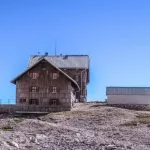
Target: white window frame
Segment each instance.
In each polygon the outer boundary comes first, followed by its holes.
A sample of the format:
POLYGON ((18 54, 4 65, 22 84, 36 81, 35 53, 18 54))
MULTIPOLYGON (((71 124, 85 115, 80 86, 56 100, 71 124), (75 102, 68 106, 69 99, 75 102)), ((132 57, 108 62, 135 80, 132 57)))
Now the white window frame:
POLYGON ((52 73, 52 79, 55 79, 53 80, 58 79, 59 75, 58 73, 52 73))
POLYGON ((39 77, 39 73, 35 72, 31 72, 33 73, 30 73, 30 77, 33 79, 37 79, 39 77))
POLYGON ((34 93, 38 92, 38 87, 34 86, 31 87, 31 92, 34 93))
POLYGON ((52 92, 53 94, 57 93, 57 87, 53 86, 52 88, 52 92))

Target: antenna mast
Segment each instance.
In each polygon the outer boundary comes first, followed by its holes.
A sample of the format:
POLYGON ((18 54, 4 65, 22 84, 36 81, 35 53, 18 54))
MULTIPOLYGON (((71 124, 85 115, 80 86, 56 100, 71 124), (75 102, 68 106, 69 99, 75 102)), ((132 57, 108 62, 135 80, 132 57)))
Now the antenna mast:
POLYGON ((57 53, 57 44, 55 40, 55 56, 57 55, 56 51, 57 53))

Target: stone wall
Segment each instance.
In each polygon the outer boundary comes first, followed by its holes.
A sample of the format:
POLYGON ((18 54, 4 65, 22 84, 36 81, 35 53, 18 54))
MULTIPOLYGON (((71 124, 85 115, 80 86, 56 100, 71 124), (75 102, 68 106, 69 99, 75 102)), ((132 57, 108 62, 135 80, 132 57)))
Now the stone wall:
POLYGON ((9 105, 5 104, 7 105, 0 105, 0 113, 15 113, 16 111, 29 112, 55 112, 66 111, 70 111, 71 109, 70 107, 60 106, 50 106, 52 107, 46 106, 34 106, 30 105, 26 106, 20 105, 9 105))

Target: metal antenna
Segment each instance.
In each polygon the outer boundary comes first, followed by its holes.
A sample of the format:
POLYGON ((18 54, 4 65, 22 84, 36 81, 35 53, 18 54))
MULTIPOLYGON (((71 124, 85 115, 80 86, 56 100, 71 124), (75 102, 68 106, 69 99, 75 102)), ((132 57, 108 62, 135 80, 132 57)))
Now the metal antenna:
POLYGON ((57 44, 55 40, 55 57, 57 54, 57 44))

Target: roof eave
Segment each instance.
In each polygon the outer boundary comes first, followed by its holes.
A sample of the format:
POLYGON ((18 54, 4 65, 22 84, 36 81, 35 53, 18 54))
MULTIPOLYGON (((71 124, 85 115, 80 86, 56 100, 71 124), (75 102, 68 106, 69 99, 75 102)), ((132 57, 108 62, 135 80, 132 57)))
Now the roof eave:
POLYGON ((12 80, 10 82, 14 84, 16 84, 16 81, 23 75, 35 66, 43 60, 45 60, 55 68, 61 72, 63 74, 69 79, 71 80, 69 81, 71 81, 76 85, 79 90, 80 90, 80 88, 76 81, 72 79, 69 75, 64 72, 59 68, 52 63, 48 61, 48 60, 43 57, 41 57, 41 59, 36 63, 34 65, 27 69, 22 73, 12 80))

